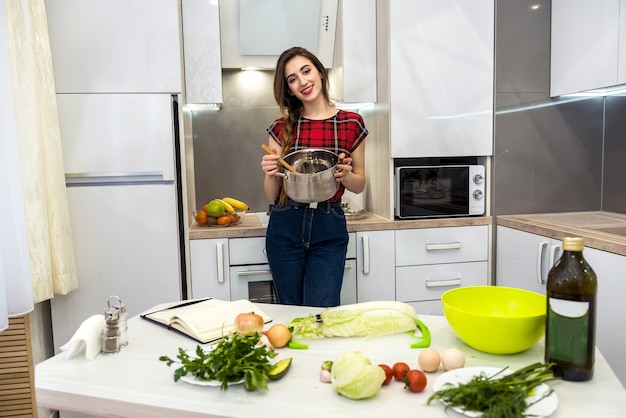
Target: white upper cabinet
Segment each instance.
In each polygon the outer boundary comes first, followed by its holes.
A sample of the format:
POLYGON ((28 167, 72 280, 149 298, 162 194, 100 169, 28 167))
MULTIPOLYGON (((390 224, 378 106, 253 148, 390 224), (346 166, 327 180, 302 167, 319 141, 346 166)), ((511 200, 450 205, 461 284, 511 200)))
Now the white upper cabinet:
POLYGON ((185 88, 185 103, 222 103, 222 72, 220 38, 219 8, 217 0, 182 0, 184 60, 185 88))
POLYGON ((95 1, 73 0, 45 0, 57 93, 182 93, 182 82, 179 9, 178 0, 101 0, 95 1))
POLYGON ((619 47, 618 54, 618 84, 626 84, 626 0, 620 0, 619 19, 619 36, 618 43, 619 47))
POLYGON ((376 0, 343 0, 340 5, 338 32, 338 39, 342 39, 342 45, 337 47, 335 61, 331 74, 331 95, 335 100, 352 103, 372 103, 377 101, 376 32, 376 0))
MULTIPOLYGON (((618 49, 626 49, 624 44, 617 45, 620 34, 620 17, 626 12, 619 7, 626 8, 626 0, 552 0, 551 23, 551 71, 550 96, 557 96, 610 86, 618 85, 618 61, 625 61, 626 57, 622 56, 618 59, 618 49)), ((626 82, 626 78, 622 75, 622 83, 626 82)), ((626 31, 624 26, 621 31, 626 31)), ((626 71, 623 67, 622 74, 626 71)))
POLYGON ((393 158, 400 158, 452 156, 487 156, 492 154, 494 78, 494 0, 393 0, 389 2, 390 62, 391 153, 393 158))

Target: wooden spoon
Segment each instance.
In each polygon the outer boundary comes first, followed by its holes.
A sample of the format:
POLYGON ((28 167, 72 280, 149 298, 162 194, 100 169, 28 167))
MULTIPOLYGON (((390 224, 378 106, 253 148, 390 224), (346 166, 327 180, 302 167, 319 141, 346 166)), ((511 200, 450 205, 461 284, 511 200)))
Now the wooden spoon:
MULTIPOLYGON (((294 173, 297 173, 297 171, 281 157, 279 157, 279 162, 286 168, 290 171, 294 173)), ((276 154, 269 146, 265 144, 261 144, 262 147, 268 154, 272 155, 276 155, 276 154)))

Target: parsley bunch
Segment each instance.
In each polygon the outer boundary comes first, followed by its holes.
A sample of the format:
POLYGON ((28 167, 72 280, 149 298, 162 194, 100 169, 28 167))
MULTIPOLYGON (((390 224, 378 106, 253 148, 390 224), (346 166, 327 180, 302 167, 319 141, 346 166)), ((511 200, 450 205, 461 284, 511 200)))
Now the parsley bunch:
MULTIPOLYGON (((446 404, 446 409, 454 407, 459 407, 466 411, 482 412, 482 418, 515 418, 524 417, 526 409, 531 405, 526 403, 526 398, 534 393, 536 387, 546 382, 557 379, 553 374, 551 363, 534 363, 507 375, 502 375, 506 368, 488 377, 485 372, 473 377, 469 382, 455 386, 449 383, 440 390, 433 393, 428 400, 428 405, 437 398, 446 404)), ((551 388, 539 399, 535 400, 533 404, 548 396, 553 392, 551 388)))
POLYGON ((243 380, 245 389, 249 391, 260 389, 267 389, 268 373, 273 366, 270 361, 279 354, 274 350, 263 345, 257 345, 261 337, 259 333, 244 335, 236 333, 232 333, 224 336, 211 351, 205 351, 199 344, 196 348, 195 357, 191 357, 184 349, 179 348, 177 357, 178 361, 172 359, 167 356, 162 356, 158 359, 165 362, 169 367, 173 364, 180 365, 174 372, 174 381, 178 381, 183 376, 190 374, 201 380, 216 380, 221 382, 221 390, 227 390, 228 384, 243 380))

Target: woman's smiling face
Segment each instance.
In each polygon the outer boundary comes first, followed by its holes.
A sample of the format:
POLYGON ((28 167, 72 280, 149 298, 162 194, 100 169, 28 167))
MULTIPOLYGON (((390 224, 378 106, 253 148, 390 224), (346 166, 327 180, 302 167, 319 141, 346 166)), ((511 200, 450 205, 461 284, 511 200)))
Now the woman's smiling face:
POLYGON ((296 56, 289 61, 285 66, 285 76, 289 90, 295 96, 303 102, 311 102, 318 98, 322 91, 322 82, 319 71, 309 59, 302 56, 296 56))

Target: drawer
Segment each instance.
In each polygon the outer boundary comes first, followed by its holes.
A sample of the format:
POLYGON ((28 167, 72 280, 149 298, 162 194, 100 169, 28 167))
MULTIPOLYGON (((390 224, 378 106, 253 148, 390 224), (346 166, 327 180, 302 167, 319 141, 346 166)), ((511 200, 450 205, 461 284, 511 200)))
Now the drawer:
POLYGON ((406 302, 433 300, 439 300, 442 294, 448 290, 463 286, 488 285, 488 262, 455 263, 448 264, 396 267, 396 300, 406 302))
MULTIPOLYGON (((230 266, 240 265, 261 264, 268 263, 265 248, 265 237, 254 237, 252 238, 233 238, 229 239, 229 250, 230 266)), ((356 248, 356 233, 349 233, 349 239, 346 259, 355 259, 357 251, 356 248)))
POLYGON ((488 260, 489 230, 487 224, 478 226, 455 227, 397 230, 395 234, 396 266, 406 266, 430 264, 468 262, 488 260))
POLYGON ((229 249, 230 265, 268 264, 265 248, 265 237, 254 237, 252 238, 233 238, 229 239, 229 249))

